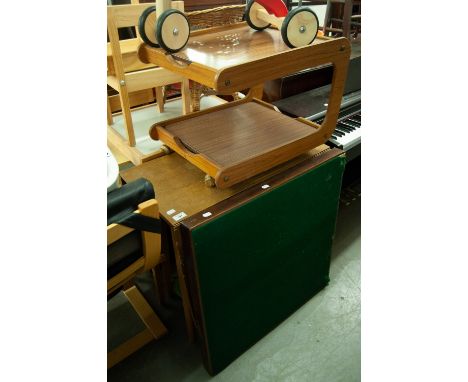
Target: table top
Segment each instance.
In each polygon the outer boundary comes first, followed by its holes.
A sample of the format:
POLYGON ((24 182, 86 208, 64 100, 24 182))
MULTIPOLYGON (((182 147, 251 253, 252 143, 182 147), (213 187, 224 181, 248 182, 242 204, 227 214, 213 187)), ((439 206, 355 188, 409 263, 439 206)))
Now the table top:
MULTIPOLYGON (((233 26, 228 29, 222 27, 217 31, 215 30, 211 33, 203 33, 199 34, 193 33, 185 49, 175 55, 205 66, 220 70, 227 67, 239 65, 248 62, 270 57, 270 56, 292 50, 284 43, 279 30, 268 28, 262 31, 257 31, 249 27, 244 22, 233 26)), ((316 39, 312 45, 317 45, 325 42, 328 40, 316 39)))
POLYGON ((277 78, 283 75, 307 68, 328 63, 336 63, 346 65, 349 58, 350 48, 349 41, 344 38, 332 39, 318 36, 311 45, 293 49, 289 48, 283 41, 279 30, 268 28, 262 31, 255 31, 244 22, 225 26, 205 29, 192 32, 186 47, 175 54, 168 54, 163 48, 155 48, 145 44, 141 44, 138 51, 141 61, 161 66, 214 89, 223 94, 228 94, 260 84, 267 80, 277 78))
POLYGON ((236 106, 222 109, 164 126, 167 131, 174 136, 179 138, 182 143, 194 153, 202 154, 219 167, 226 167, 234 165, 275 149, 297 141, 314 133, 315 129, 308 125, 286 116, 262 104, 254 102, 247 102, 236 106))
POLYGON ((148 179, 153 185, 159 205, 160 214, 173 228, 179 224, 178 215, 183 212, 187 216, 191 216, 246 189, 290 168, 300 162, 328 151, 329 147, 325 145, 320 145, 312 150, 272 169, 226 189, 212 188, 207 187, 204 182, 204 173, 175 152, 121 172, 122 179, 128 183, 142 177, 148 179))

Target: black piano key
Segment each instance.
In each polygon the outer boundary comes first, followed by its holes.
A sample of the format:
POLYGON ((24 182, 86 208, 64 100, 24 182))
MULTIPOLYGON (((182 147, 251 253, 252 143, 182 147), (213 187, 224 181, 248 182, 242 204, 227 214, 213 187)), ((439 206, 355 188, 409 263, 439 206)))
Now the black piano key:
POLYGON ((361 122, 359 120, 351 118, 348 118, 348 122, 349 121, 356 124, 357 125, 359 125, 356 127, 360 127, 361 126, 361 122))
POLYGON ((333 140, 338 140, 338 138, 334 135, 332 134, 331 138, 335 139, 333 140))
POLYGON ((346 133, 349 133, 353 131, 354 129, 345 125, 344 125, 340 123, 338 123, 336 129, 340 129, 342 131, 346 133))
POLYGON ((361 123, 360 125, 360 122, 352 121, 351 119, 347 119, 343 122, 345 122, 355 127, 360 127, 361 123))
POLYGON ((338 136, 339 137, 341 137, 345 135, 343 132, 336 130, 332 133, 338 136))
POLYGON ((349 124, 345 122, 341 122, 339 123, 343 125, 341 126, 344 126, 350 129, 352 130, 350 131, 354 131, 358 128, 356 126, 349 124))
POLYGON ((339 130, 346 134, 347 133, 351 132, 351 129, 346 126, 342 125, 339 123, 337 123, 336 127, 334 128, 339 130))
POLYGON ((339 121, 341 122, 337 123, 345 126, 351 129, 355 130, 357 127, 356 125, 347 121, 339 121))

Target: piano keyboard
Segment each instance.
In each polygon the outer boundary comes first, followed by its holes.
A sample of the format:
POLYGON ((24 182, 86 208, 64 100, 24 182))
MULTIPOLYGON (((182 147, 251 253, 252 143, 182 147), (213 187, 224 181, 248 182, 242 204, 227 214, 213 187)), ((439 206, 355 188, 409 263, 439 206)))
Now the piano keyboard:
MULTIPOLYGON (((342 109, 339 114, 336 127, 329 141, 335 146, 345 151, 347 151, 361 143, 361 116, 360 103, 347 108, 342 109)), ((324 118, 319 118, 316 122, 320 124, 322 123, 324 118)))

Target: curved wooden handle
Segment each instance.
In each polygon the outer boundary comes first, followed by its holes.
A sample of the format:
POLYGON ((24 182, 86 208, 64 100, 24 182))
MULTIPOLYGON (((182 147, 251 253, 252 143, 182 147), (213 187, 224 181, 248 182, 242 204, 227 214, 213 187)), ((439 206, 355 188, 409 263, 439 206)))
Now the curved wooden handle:
MULTIPOLYGON (((194 155, 198 154, 198 153, 192 150, 186 145, 183 142, 179 137, 175 136, 171 136, 169 140, 173 142, 163 142, 166 143, 173 144, 177 145, 180 150, 181 151, 188 155, 194 155)), ((149 132, 150 137, 154 140, 160 140, 160 136, 158 130, 159 125, 153 125, 150 129, 150 134, 149 132)), ((168 140, 166 136, 166 138, 164 141, 168 140)))
POLYGON ((154 124, 156 125, 151 126, 149 133, 150 137, 154 140, 159 140, 159 134, 157 129, 158 125, 154 124))
POLYGON ((184 144, 180 138, 176 136, 174 136, 173 139, 174 141, 180 149, 182 151, 190 155, 196 155, 199 153, 194 151, 184 144))

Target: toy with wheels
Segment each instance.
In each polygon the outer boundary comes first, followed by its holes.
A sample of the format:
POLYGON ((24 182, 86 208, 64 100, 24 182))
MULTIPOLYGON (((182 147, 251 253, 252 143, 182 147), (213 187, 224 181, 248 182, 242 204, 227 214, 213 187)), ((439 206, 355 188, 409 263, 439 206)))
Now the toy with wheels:
MULTIPOLYGON (((246 7, 245 20, 251 28, 260 31, 271 26, 280 30, 284 43, 291 48, 296 48, 312 44, 317 35, 319 25, 317 16, 310 8, 302 7, 302 1, 298 1, 300 6, 289 12, 282 0, 249 0, 246 7)), ((156 5, 145 10, 140 17, 139 24, 139 33, 144 42, 153 47, 161 47, 170 53, 175 53, 183 49, 186 45, 190 35, 190 27, 188 19, 181 10, 171 8, 171 0, 156 0, 156 5)))
POLYGON ((183 49, 186 45, 188 41, 190 33, 190 27, 188 19, 182 11, 171 8, 171 0, 156 0, 156 6, 149 7, 141 14, 138 27, 140 35, 143 41, 149 45, 155 47, 161 47, 171 53, 175 53, 183 49))
POLYGON ((313 42, 317 35, 319 25, 317 16, 310 8, 302 7, 302 1, 299 1, 299 7, 294 9, 289 14, 283 0, 249 0, 246 7, 245 18, 248 25, 252 28, 260 31, 272 26, 281 31, 282 38, 285 44, 291 48, 295 48, 309 45, 313 42))

